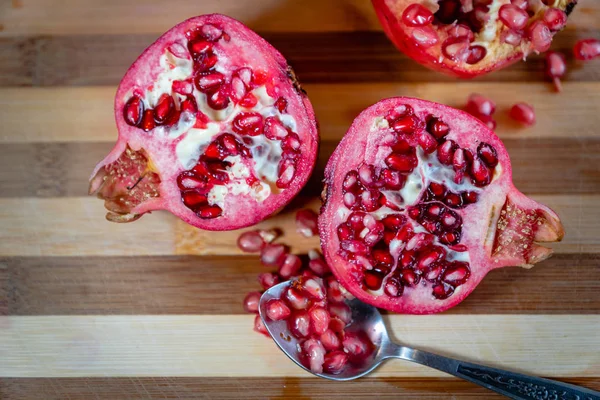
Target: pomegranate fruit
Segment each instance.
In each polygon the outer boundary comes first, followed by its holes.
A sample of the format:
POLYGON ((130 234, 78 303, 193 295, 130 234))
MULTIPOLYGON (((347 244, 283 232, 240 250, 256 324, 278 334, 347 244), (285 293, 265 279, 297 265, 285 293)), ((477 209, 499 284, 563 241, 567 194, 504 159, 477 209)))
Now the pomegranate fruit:
POLYGON ((440 312, 456 305, 469 295, 490 270, 507 266, 522 266, 528 268, 551 255, 553 251, 536 243, 561 240, 564 233, 558 216, 548 208, 528 198, 514 187, 509 157, 502 143, 495 134, 477 119, 462 111, 427 101, 402 97, 383 100, 365 110, 357 117, 329 160, 325 172, 324 203, 318 220, 322 249, 327 263, 341 284, 358 298, 375 306, 398 312, 420 314, 440 312), (368 176, 359 172, 367 169, 371 171, 368 176))
POLYGON ((117 144, 107 157, 97 165, 91 177, 90 192, 104 199, 109 221, 122 222, 133 221, 149 211, 166 209, 193 226, 211 230, 229 230, 255 224, 277 211, 290 201, 307 181, 316 160, 318 141, 317 127, 311 104, 282 55, 268 43, 241 23, 224 15, 212 14, 188 19, 165 33, 140 56, 127 71, 118 88, 115 100, 115 115, 119 136, 117 144))
POLYGON ((565 26, 568 17, 578 0, 555 0, 551 1, 531 0, 372 0, 373 5, 387 35, 397 48, 416 61, 429 68, 463 78, 475 77, 504 67, 524 58, 531 52, 544 52, 548 49, 554 35, 565 26))

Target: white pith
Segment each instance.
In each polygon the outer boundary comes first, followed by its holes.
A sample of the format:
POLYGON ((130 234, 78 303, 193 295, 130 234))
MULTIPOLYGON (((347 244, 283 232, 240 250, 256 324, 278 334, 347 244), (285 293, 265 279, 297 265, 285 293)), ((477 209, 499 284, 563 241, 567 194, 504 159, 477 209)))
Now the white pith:
MULTIPOLYGON (((198 107, 212 122, 208 122, 205 129, 195 128, 196 116, 187 112, 182 113, 178 122, 171 127, 157 126, 147 134, 160 136, 176 143, 175 148, 177 159, 184 171, 194 167, 209 144, 222 133, 230 133, 242 141, 240 136, 233 132, 231 125, 235 116, 241 112, 257 112, 264 117, 275 116, 290 130, 297 132, 297 123, 292 115, 281 113, 274 105, 276 99, 268 95, 266 87, 260 86, 251 91, 258 100, 254 108, 246 108, 232 102, 223 110, 214 110, 206 104, 206 94, 200 92, 194 87, 192 92, 198 107)), ((214 185, 208 195, 209 203, 218 205, 223 208, 227 194, 248 195, 262 203, 274 190, 281 191, 286 189, 273 189, 279 177, 279 164, 282 154, 281 141, 268 139, 263 135, 251 137, 251 144, 243 143, 252 153, 252 159, 244 159, 239 156, 230 156, 223 160, 234 164, 226 171, 229 176, 229 182, 224 185, 214 185), (251 176, 250 170, 259 181, 255 186, 251 187, 245 180, 251 176)), ((191 58, 180 58, 166 49, 159 62, 161 70, 152 86, 143 93, 142 99, 145 109, 154 108, 161 96, 165 93, 173 97, 177 110, 186 97, 172 91, 172 81, 190 79, 193 74, 193 62, 191 58)), ((226 55, 220 53, 218 62, 215 69, 228 77, 235 68, 226 60, 226 55)), ((123 99, 124 103, 131 97, 132 93, 128 93, 123 99)), ((187 49, 187 42, 182 46, 187 49)))

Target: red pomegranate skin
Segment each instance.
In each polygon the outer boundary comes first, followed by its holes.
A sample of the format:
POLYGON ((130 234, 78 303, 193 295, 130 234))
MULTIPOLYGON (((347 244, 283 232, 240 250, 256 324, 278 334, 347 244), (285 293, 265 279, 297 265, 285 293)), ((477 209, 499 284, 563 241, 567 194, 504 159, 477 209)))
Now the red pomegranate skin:
POLYGON ((340 283, 355 296, 372 305, 400 313, 425 314, 441 312, 458 304, 470 294, 490 270, 510 266, 530 267, 550 256, 553 251, 537 243, 560 241, 564 234, 561 222, 553 211, 522 194, 513 184, 509 156, 498 136, 475 117, 444 105, 417 99, 398 97, 383 100, 366 109, 357 117, 329 160, 325 172, 325 187, 319 221, 319 230, 324 257, 340 283), (371 232, 359 219, 358 225, 349 225, 351 211, 359 213, 365 208, 361 195, 368 189, 355 183, 349 186, 351 171, 359 171, 366 163, 375 167, 371 186, 384 195, 381 199, 391 199, 396 211, 387 206, 375 206, 376 211, 366 212, 375 232, 379 222, 394 215, 404 228, 388 230, 386 226, 383 238, 365 252, 365 243, 371 232), (402 141, 410 143, 409 151, 418 153, 418 164, 411 173, 404 173, 404 186, 399 190, 388 190, 381 178, 396 150, 407 153, 406 147, 396 144, 402 141), (405 118, 398 124, 390 113, 404 112, 408 105, 419 121, 430 120, 411 134, 397 133, 392 126, 407 127, 405 118), (455 144, 455 155, 460 148, 463 155, 470 151, 466 171, 452 165, 444 165, 440 160, 446 142, 455 144), (421 132, 434 131, 431 120, 446 123, 448 130, 437 129, 439 136, 435 150, 427 156, 417 139, 421 132), (458 221, 452 228, 459 240, 448 244, 442 244, 442 238, 448 238, 445 222, 439 222, 448 215, 451 222, 458 221), (445 185, 445 198, 437 201, 431 194, 432 184, 445 185), (407 254, 410 242, 418 234, 431 240, 412 241, 420 246, 422 250, 407 254), (460 207, 449 206, 454 192, 460 194, 463 203, 460 207), (491 180, 475 181, 480 171, 490 171, 491 180), (346 193, 356 193, 356 203, 344 203, 346 193), (431 254, 445 254, 433 264, 428 264, 431 254), (441 217, 433 217, 427 212, 441 210, 441 217), (387 266, 374 260, 375 248, 378 252, 378 260, 385 260, 387 266), (485 167, 484 159, 495 167, 485 167), (393 239, 385 243, 388 232, 393 239), (455 182, 460 171, 461 183, 455 182), (359 243, 348 246, 355 238, 359 243), (368 261, 359 257, 362 251, 368 261), (409 267, 403 269, 405 259, 409 267), (433 276, 433 284, 426 279, 433 276))
MULTIPOLYGON (((319 137, 312 105, 283 56, 267 42, 240 22, 219 13, 191 18, 178 24, 160 37, 143 52, 127 71, 119 85, 115 98, 114 109, 119 136, 115 147, 95 168, 90 179, 90 192, 105 200, 108 221, 130 222, 151 211, 166 210, 193 226, 208 230, 230 230, 253 225, 275 213, 291 201, 308 180, 316 160, 319 137), (285 126, 289 135, 299 138, 299 146, 293 150, 292 171, 280 187, 279 180, 285 171, 284 166, 278 165, 277 152, 281 151, 281 161, 284 157, 283 144, 281 140, 269 141, 275 162, 264 156, 264 165, 270 165, 270 174, 278 174, 271 180, 259 176, 255 150, 264 138, 261 130, 256 137, 234 132, 233 121, 241 112, 254 112, 264 113, 262 123, 265 127, 266 116, 271 115, 289 124, 285 126), (236 151, 243 161, 230 166, 222 153, 218 158, 206 159, 216 165, 215 176, 224 177, 223 171, 230 176, 223 179, 245 186, 237 191, 227 185, 227 193, 187 187, 194 182, 186 177, 194 168, 198 169, 202 157, 206 158, 209 140, 197 144, 192 134, 201 139, 209 130, 213 144, 227 132, 238 139, 236 151), (218 90, 200 89, 199 76, 216 72, 225 76, 218 90), (143 112, 151 110, 155 119, 142 117, 132 98, 137 97, 143 99, 143 112), (243 164, 250 172, 235 181, 232 168, 243 164), (157 98, 166 81, 164 92, 172 97, 165 102, 157 98), (245 155, 240 155, 245 140, 254 140, 255 147, 246 146, 245 155), (249 68, 252 72, 250 83, 241 70, 249 68), (174 77, 169 75, 169 70, 184 71, 174 77), (235 98, 237 92, 246 95, 243 99, 235 98), (192 54, 192 42, 199 53, 192 54), (176 93, 191 91, 187 96, 176 93)), ((208 183, 208 188, 223 187, 213 180, 208 183)))

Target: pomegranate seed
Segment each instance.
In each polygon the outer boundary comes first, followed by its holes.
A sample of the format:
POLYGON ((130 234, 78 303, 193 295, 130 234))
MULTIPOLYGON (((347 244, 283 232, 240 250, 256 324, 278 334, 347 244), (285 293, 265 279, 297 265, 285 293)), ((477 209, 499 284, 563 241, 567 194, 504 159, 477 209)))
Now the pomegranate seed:
POLYGON ((285 319, 289 317, 291 313, 291 311, 283 301, 278 299, 270 299, 266 304, 266 313, 267 317, 274 321, 285 319))
POLYGON ((304 296, 296 289, 290 286, 286 291, 284 296, 288 303, 291 307, 297 310, 302 310, 308 307, 310 303, 308 298, 304 296))
POLYGON ((254 321, 254 330, 259 333, 266 335, 264 336, 270 337, 270 336, 260 316, 256 314, 254 321))
POLYGON ((391 190, 400 190, 404 185, 406 180, 405 176, 400 174, 398 171, 394 171, 389 169, 383 169, 381 172, 381 180, 383 183, 385 188, 391 190))
POLYGON ((325 355, 323 365, 323 371, 327 373, 336 375, 341 373, 345 368, 348 362, 348 355, 342 351, 333 351, 325 355))
POLYGON ((457 18, 460 12, 461 4, 456 0, 443 0, 438 2, 439 8, 435 15, 440 22, 444 24, 452 24, 457 18))
POLYGON ((283 139, 281 143, 281 146, 284 151, 286 150, 297 151, 300 149, 301 144, 299 138, 299 137, 296 133, 292 132, 288 132, 288 136, 283 139))
POLYGON ((518 122, 522 123, 522 124, 530 126, 535 124, 536 119, 534 110, 532 106, 526 103, 521 102, 514 105, 511 109, 509 114, 511 118, 518 122))
POLYGON ((311 278, 306 280, 303 284, 302 288, 304 292, 305 292, 312 297, 318 300, 322 300, 326 297, 326 293, 325 288, 323 282, 321 278, 311 278))
POLYGON ((280 244, 267 244, 262 248, 261 255, 261 262, 266 266, 281 266, 285 260, 287 253, 287 249, 284 245, 280 244))
POLYGON ((349 172, 346 175, 342 184, 343 189, 346 191, 350 191, 356 188, 359 178, 357 171, 353 170, 349 172))
POLYGON ((363 280, 366 287, 371 290, 377 290, 381 287, 384 276, 381 274, 373 270, 369 270, 371 271, 366 271, 364 274, 364 278, 363 280))
POLYGON ((228 106, 230 101, 228 96, 226 92, 222 86, 220 89, 214 92, 207 97, 207 103, 212 109, 216 110, 220 110, 224 109, 228 106))
POLYGON ((373 166, 368 164, 362 164, 358 169, 359 178, 362 184, 368 187, 372 187, 376 185, 375 171, 373 166))
POLYGON ((487 143, 483 142, 478 145, 477 152, 478 156, 483 160, 485 164, 491 168, 495 167, 498 163, 497 153, 495 149, 487 143))
POLYGON ((244 310, 249 313, 258 313, 258 309, 261 296, 261 292, 249 292, 246 296, 244 300, 244 310))
POLYGON ((399 259, 399 264, 404 267, 408 267, 412 266, 415 262, 415 251, 411 250, 405 250, 399 259))
POLYGON ((201 57, 206 53, 212 50, 213 46, 211 42, 201 39, 197 40, 191 41, 188 44, 188 48, 193 58, 197 59, 201 57))
POLYGON ((399 139, 392 147, 392 151, 395 153, 405 154, 409 154, 413 153, 414 149, 407 141, 403 139, 399 139))
POLYGON ((495 113, 496 105, 492 100, 488 98, 477 93, 474 93, 469 96, 466 108, 469 113, 474 114, 486 116, 490 116, 495 113))
POLYGON ((208 40, 213 42, 216 41, 222 37, 223 33, 222 29, 219 28, 214 25, 210 24, 206 24, 201 27, 200 31, 201 31, 203 37, 204 37, 208 40))
POLYGON ((421 131, 418 136, 418 142, 421 147, 425 152, 425 153, 429 154, 436 150, 437 146, 437 142, 435 138, 431 135, 425 131, 421 131))
POLYGON ((390 251, 379 249, 377 249, 373 251, 373 258, 379 263, 381 263, 390 266, 392 265, 394 260, 392 256, 389 252, 390 251))
POLYGON ((410 135, 417 131, 417 130, 421 128, 422 123, 420 119, 414 115, 410 115, 399 119, 393 122, 391 126, 394 131, 398 133, 401 133, 410 135))
POLYGON ((514 5, 510 4, 506 4, 499 8, 498 16, 502 23, 510 29, 517 30, 521 30, 525 28, 529 19, 529 16, 526 11, 514 5))
POLYGON ((195 81, 195 85, 198 90, 205 93, 212 92, 218 89, 222 85, 225 80, 225 77, 222 73, 214 71, 202 73, 197 75, 195 81))
POLYGON ((142 120, 141 121, 139 125, 140 128, 147 132, 155 128, 156 127, 156 123, 154 117, 154 113, 152 109, 148 109, 143 112, 142 120))
POLYGON ((432 134, 435 138, 439 140, 446 136, 449 132, 449 126, 438 118, 432 117, 428 122, 427 127, 427 131, 432 134))
POLYGON ((543 20, 546 24, 550 30, 555 32, 563 29, 566 24, 567 20, 567 16, 565 12, 559 9, 555 8, 547 8, 544 14, 543 20))
POLYGON ((439 199, 443 198, 447 191, 446 187, 442 184, 434 182, 431 182, 429 186, 429 190, 434 197, 434 198, 439 199))
POLYGON ((449 206, 452 207, 457 208, 461 206, 462 204, 462 199, 460 195, 450 192, 452 193, 448 193, 444 199, 444 203, 449 206))
POLYGON ((445 229, 453 229, 457 227, 457 226, 460 222, 459 216, 453 212, 449 211, 443 215, 443 216, 441 220, 442 224, 447 228, 445 229))
POLYGON ((456 287, 465 283, 468 279, 470 275, 470 270, 467 263, 461 262, 453 262, 444 272, 441 279, 445 282, 450 284, 456 287))
POLYGON ((469 47, 469 53, 466 62, 471 65, 475 64, 479 62, 485 57, 487 53, 487 49, 484 47, 480 45, 475 45, 477 46, 473 46, 469 47))
POLYGON ((480 187, 485 186, 489 184, 492 178, 490 170, 484 164, 479 157, 475 157, 471 165, 470 174, 475 185, 480 187))
POLYGON ((369 340, 365 336, 362 332, 346 332, 345 336, 342 343, 344 349, 349 356, 355 359, 360 359, 366 357, 370 353, 371 347, 369 340))
POLYGON ((393 278, 389 278, 386 282, 384 286, 384 291, 388 296, 393 297, 399 297, 403 294, 403 290, 404 288, 401 282, 399 282, 395 277, 393 278))
POLYGON ((231 81, 231 94, 234 100, 238 102, 240 101, 246 96, 247 92, 246 86, 242 80, 238 77, 234 77, 231 81))
POLYGON ((278 110, 281 113, 285 113, 287 109, 287 104, 288 104, 286 99, 282 97, 280 97, 275 101, 274 105, 278 110))
POLYGON ((408 241, 406 246, 406 250, 413 250, 418 251, 424 248, 432 243, 434 239, 434 236, 427 233, 421 232, 416 234, 408 241))
POLYGON ((326 350, 331 351, 339 349, 341 346, 341 342, 339 338, 335 332, 331 329, 327 329, 320 337, 320 341, 321 341, 326 350))
POLYGON ((462 194, 463 200, 465 203, 470 204, 477 202, 478 198, 478 194, 475 192, 465 192, 462 194))
POLYGON ((293 335, 298 338, 302 338, 307 337, 310 333, 310 319, 307 312, 296 312, 288 320, 288 328, 293 335))
POLYGON ((302 266, 301 259, 297 255, 291 254, 287 254, 279 270, 279 274, 282 278, 287 279, 291 278, 293 276, 297 275, 300 270, 302 266))
POLYGON ((574 55, 576 59, 583 61, 591 60, 599 56, 600 56, 600 40, 591 38, 587 39, 580 40, 575 44, 574 49, 574 55))
POLYGON ((465 154, 463 149, 459 148, 454 154, 452 165, 455 172, 455 177, 454 181, 457 183, 462 183, 462 182, 466 168, 466 164, 465 154))
POLYGON ((324 259, 322 258, 321 254, 314 250, 310 250, 308 256, 309 254, 309 261, 308 266, 316 275, 320 276, 324 275, 330 271, 328 266, 324 259))
POLYGON ((552 40, 552 34, 550 30, 546 24, 539 20, 531 24, 527 29, 527 35, 531 43, 532 49, 537 52, 543 52, 547 51, 550 47, 552 40))
POLYGON ((454 153, 457 147, 454 141, 450 140, 446 140, 443 144, 438 147, 437 156, 439 161, 444 165, 451 165, 454 155, 454 153))
POLYGON ((363 221, 366 214, 362 212, 354 212, 349 215, 347 221, 349 225, 353 230, 358 231, 362 230, 364 228, 364 224, 363 221))
POLYGON ((435 282, 441 274, 443 267, 442 265, 438 263, 434 263, 427 269, 423 275, 424 279, 431 282, 435 282))
POLYGON ((190 96, 189 96, 182 102, 180 106, 181 108, 181 112, 188 112, 195 115, 196 114, 198 110, 196 101, 194 97, 190 96))
POLYGON ((275 140, 281 140, 288 135, 288 131, 285 127, 277 117, 269 117, 265 119, 264 134, 268 139, 275 140))
POLYGON ((566 66, 565 57, 561 53, 555 52, 546 53, 545 61, 546 71, 545 69, 546 76, 553 80, 554 85, 557 92, 562 92, 562 87, 560 79, 565 75, 566 71, 566 66))
POLYGON ((207 205, 202 207, 196 212, 199 217, 203 219, 210 219, 218 217, 222 215, 222 208, 217 205, 207 205))
POLYGON ((295 163, 294 165, 294 160, 290 159, 282 159, 279 166, 279 177, 276 183, 276 187, 283 189, 288 187, 291 183, 295 176, 296 172, 295 163))
POLYGON ((501 42, 516 46, 520 45, 521 42, 523 37, 522 33, 518 31, 508 30, 503 30, 500 38, 501 42))
POLYGON ((207 196, 199 193, 195 191, 187 191, 182 193, 182 200, 185 206, 191 209, 194 209, 200 205, 204 205, 208 203, 207 196))
POLYGON ((393 230, 397 231, 400 227, 406 223, 406 219, 403 215, 399 214, 393 214, 385 217, 381 220, 381 221, 387 229, 393 230))
POLYGON ((416 274, 413 270, 409 269, 403 269, 402 271, 401 269, 402 277, 402 281, 405 285, 410 287, 416 285, 420 280, 420 276, 416 274))
POLYGON ((435 29, 430 26, 423 26, 425 27, 420 27, 412 29, 411 35, 417 44, 425 48, 431 47, 438 43, 439 39, 438 35, 435 29))
POLYGON ((413 154, 400 154, 392 153, 385 159, 385 163, 391 168, 397 171, 404 173, 409 173, 413 171, 416 167, 418 163, 417 157, 413 154))
POLYGON ((472 30, 467 26, 463 24, 451 24, 447 30, 448 37, 459 38, 466 38, 470 42, 474 40, 474 34, 472 30))
POLYGON ((125 120, 128 125, 135 126, 139 125, 142 119, 142 115, 144 112, 144 106, 142 100, 136 96, 132 96, 127 102, 124 107, 123 111, 123 115, 125 120))
POLYGON ((263 129, 263 120, 262 116, 258 113, 254 112, 241 112, 233 119, 232 126, 233 131, 238 134, 252 136, 256 136, 261 134, 263 129))
POLYGON ((253 108, 258 102, 257 98, 251 93, 248 93, 243 99, 239 101, 239 105, 242 107, 247 108, 253 108))
POLYGON ((240 249, 245 252, 258 252, 264 247, 265 243, 262 238, 258 231, 254 230, 256 231, 251 231, 245 232, 240 235, 237 240, 237 244, 240 249))
POLYGON ((442 51, 445 56, 454 61, 459 62, 465 62, 469 56, 469 51, 470 43, 468 39, 463 37, 453 38, 455 37, 450 37, 442 43, 442 51))
POLYGON ((459 237, 456 233, 452 232, 444 232, 440 237, 440 242, 444 244, 456 244, 458 241, 459 237))
POLYGON ((430 10, 419 4, 412 4, 404 10, 402 17, 403 22, 407 25, 413 27, 417 27, 429 24, 433 21, 433 14, 430 10))
POLYGON ((434 296, 438 299, 442 300, 447 298, 451 296, 453 294, 454 290, 455 289, 451 286, 443 283, 441 283, 434 286, 432 292, 434 296))
POLYGON ((312 210, 308 209, 304 209, 296 212, 296 230, 305 237, 310 237, 314 236, 318 234, 318 220, 317 222, 318 215, 312 210))
POLYGON ((348 305, 344 303, 333 303, 329 305, 329 311, 332 317, 334 317, 342 321, 343 323, 348 324, 352 321, 352 312, 348 305))
POLYGON ((267 273, 260 273, 258 276, 258 280, 262 287, 266 290, 275 285, 279 283, 280 283, 280 279, 278 275, 277 275, 273 273, 269 272, 267 273))
POLYGON ((417 264, 417 268, 422 271, 424 270, 432 264, 442 259, 446 254, 444 249, 440 247, 432 247, 431 249, 425 250, 421 253, 418 254, 420 258, 417 264))
POLYGON ((368 246, 361 241, 357 240, 349 240, 340 243, 341 248, 352 253, 366 254, 370 251, 369 250, 368 246))
POLYGON ((325 333, 328 329, 330 321, 330 314, 325 308, 321 307, 313 307, 309 312, 310 319, 311 323, 312 332, 319 335, 325 333))
POLYGON ((325 354, 326 353, 325 349, 319 340, 312 338, 307 340, 302 344, 302 348, 304 352, 307 356, 309 363, 309 367, 312 372, 317 373, 322 373, 325 354))
POLYGON ((525 10, 528 8, 529 4, 528 1, 530 0, 511 0, 511 4, 512 4, 524 10, 525 10))

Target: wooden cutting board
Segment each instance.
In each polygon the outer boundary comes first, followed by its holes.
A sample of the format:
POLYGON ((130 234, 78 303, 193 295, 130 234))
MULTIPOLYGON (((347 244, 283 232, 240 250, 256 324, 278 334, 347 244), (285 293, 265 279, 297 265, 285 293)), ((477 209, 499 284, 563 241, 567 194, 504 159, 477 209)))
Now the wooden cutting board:
MULTIPOLYGON (((234 247, 238 232, 208 233, 193 229, 166 213, 153 213, 132 224, 120 225, 105 222, 102 202, 86 196, 88 174, 116 140, 112 103, 117 82, 137 55, 167 28, 191 16, 213 12, 226 13, 247 23, 278 48, 295 68, 312 101, 321 126, 322 147, 314 178, 291 207, 260 226, 278 226, 290 233, 285 239, 298 252, 319 246, 316 239, 300 239, 293 231, 293 211, 307 202, 316 210, 324 163, 359 111, 382 98, 396 95, 415 96, 460 107, 472 91, 486 94, 498 102, 498 132, 511 154, 517 188, 553 208, 562 216, 567 233, 564 242, 554 246, 557 255, 528 271, 514 268, 494 271, 463 304, 439 316, 389 316, 396 337, 410 344, 492 365, 560 379, 600 390, 600 60, 583 64, 570 60, 562 94, 555 94, 542 76, 542 58, 533 56, 525 62, 474 81, 459 81, 426 70, 396 51, 385 37, 367 0, 224 0, 184 1, 0 0, 0 377, 0 399, 280 398, 285 399, 332 398, 495 398, 490 392, 440 373, 403 362, 390 362, 368 378, 349 383, 333 383, 311 377, 289 362, 271 341, 252 332, 252 316, 244 314, 241 305, 245 292, 257 289, 256 275, 263 270, 256 257, 243 255, 234 247), (517 100, 533 103, 539 120, 534 128, 521 129, 506 119, 507 108, 517 100)), ((581 0, 566 30, 558 35, 552 48, 569 53, 578 37, 600 37, 600 1, 581 0)))

